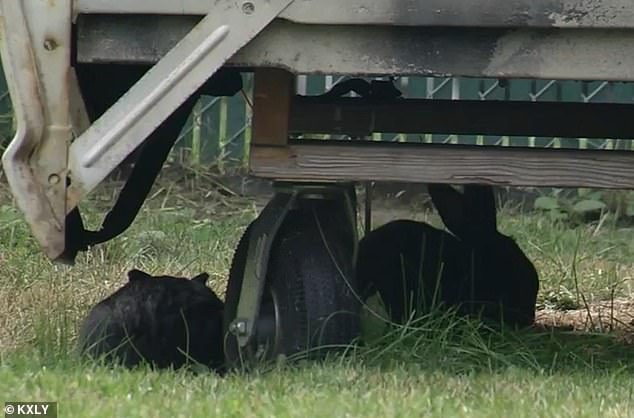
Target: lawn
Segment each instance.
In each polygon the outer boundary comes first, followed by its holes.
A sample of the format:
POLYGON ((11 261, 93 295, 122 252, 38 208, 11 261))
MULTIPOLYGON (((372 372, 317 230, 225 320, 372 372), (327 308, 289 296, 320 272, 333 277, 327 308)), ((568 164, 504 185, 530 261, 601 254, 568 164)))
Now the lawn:
MULTIPOLYGON (((536 213, 521 213, 509 204, 500 213, 500 230, 515 237, 537 266, 541 278, 539 324, 534 329, 518 332, 489 330, 474 322, 437 314, 422 318, 404 329, 390 330, 368 311, 364 317, 365 345, 351 348, 346 356, 334 357, 320 363, 280 364, 245 375, 238 373, 222 378, 210 373, 110 369, 78 360, 73 351, 78 323, 89 307, 121 285, 128 269, 141 268, 151 273, 192 276, 206 270, 211 275, 210 285, 222 296, 233 250, 245 226, 254 218, 262 202, 230 194, 208 179, 184 176, 177 182, 164 176, 131 229, 117 239, 81 255, 73 268, 49 263, 30 236, 4 185, 0 185, 0 392, 5 401, 58 401, 60 416, 121 416, 352 417, 361 416, 384 417, 434 416, 443 417, 560 417, 634 416, 634 350, 631 326, 634 298, 634 228, 610 222, 569 225, 536 213)), ((103 188, 83 205, 91 226, 95 229, 112 199, 112 185, 103 188)), ((408 217, 438 222, 434 214, 412 208, 408 217)), ((385 211, 376 216, 385 220, 391 214, 385 211)))

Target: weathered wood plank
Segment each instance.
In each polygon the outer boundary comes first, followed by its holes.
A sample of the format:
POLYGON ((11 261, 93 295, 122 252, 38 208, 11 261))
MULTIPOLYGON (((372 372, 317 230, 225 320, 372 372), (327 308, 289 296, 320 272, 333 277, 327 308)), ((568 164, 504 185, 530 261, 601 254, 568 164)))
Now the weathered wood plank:
POLYGON ((456 100, 401 99, 381 103, 355 98, 326 99, 318 97, 295 97, 292 103, 290 121, 290 132, 305 133, 340 133, 363 136, 376 132, 389 132, 423 134, 465 134, 588 138, 634 138, 634 104, 547 102, 456 100))
POLYGON ((252 146, 250 173, 255 176, 273 179, 303 181, 356 181, 373 180, 460 184, 477 183, 509 186, 578 187, 634 189, 634 152, 617 151, 547 149, 419 144, 393 144, 302 140, 294 142, 286 148, 252 146))
POLYGON ((251 143, 259 145, 276 145, 283 146, 287 144, 289 129, 289 111, 294 88, 294 78, 293 74, 280 69, 259 69, 255 72, 254 81, 253 139, 251 143))

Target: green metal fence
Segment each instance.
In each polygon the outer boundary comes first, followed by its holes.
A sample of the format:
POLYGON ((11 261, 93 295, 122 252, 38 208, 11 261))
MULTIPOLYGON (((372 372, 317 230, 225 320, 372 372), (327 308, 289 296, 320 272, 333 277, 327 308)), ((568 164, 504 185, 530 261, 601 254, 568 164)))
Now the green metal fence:
POLYGON ((0 151, 2 146, 8 142, 12 136, 15 129, 15 123, 9 94, 2 67, 0 65, 0 151))
MULTIPOLYGON (((503 81, 488 79, 405 77, 396 80, 405 97, 418 98, 488 100, 512 100, 634 103, 634 83, 526 80, 519 79, 503 81)), ((197 108, 198 114, 189 121, 178 142, 179 154, 193 163, 216 162, 221 169, 226 165, 246 165, 250 132, 251 111, 248 99, 252 86, 252 77, 245 77, 245 95, 237 95, 232 98, 203 98, 197 108)), ((375 135, 373 139, 387 141, 524 146, 569 148, 620 149, 634 150, 634 141, 608 138, 604 139, 523 137, 460 135, 419 135, 390 133, 375 135)), ((296 90, 301 94, 320 94, 342 79, 331 76, 299 76, 296 90)), ((491 115, 493 124, 495 115, 491 115)))
MULTIPOLYGON (((503 81, 486 79, 408 77, 396 79, 397 86, 403 91, 405 97, 419 98, 487 100, 515 100, 634 103, 634 83, 526 80, 518 79, 503 81)), ((251 95, 253 80, 252 75, 245 75, 244 92, 228 98, 202 97, 179 137, 173 157, 186 164, 216 164, 219 170, 245 166, 248 159, 248 146, 251 136, 251 95)), ((634 141, 610 139, 573 139, 530 137, 501 137, 466 135, 419 135, 391 133, 374 135, 374 140, 493 145, 580 148, 623 149, 634 150, 634 141)), ((14 122, 5 80, 0 77, 0 143, 5 143, 14 130, 14 122)), ((342 79, 334 76, 298 76, 297 91, 301 94, 321 94, 342 79)), ((490 115, 493 121, 496 115, 490 115)))

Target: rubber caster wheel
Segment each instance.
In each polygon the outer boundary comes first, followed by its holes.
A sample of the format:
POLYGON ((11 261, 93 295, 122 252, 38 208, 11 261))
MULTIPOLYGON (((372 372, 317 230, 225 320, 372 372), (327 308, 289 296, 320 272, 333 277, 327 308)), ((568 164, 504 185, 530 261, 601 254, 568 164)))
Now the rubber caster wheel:
POLYGON ((351 233, 350 227, 355 228, 346 217, 340 201, 299 199, 297 208, 289 211, 272 244, 258 320, 255 325, 254 334, 246 347, 239 346, 231 325, 236 316, 245 267, 251 226, 247 228, 237 247, 231 267, 226 296, 224 315, 225 355, 228 368, 238 369, 273 360, 283 356, 289 360, 322 357, 326 353, 349 346, 360 334, 360 308, 353 264, 356 234, 351 233))

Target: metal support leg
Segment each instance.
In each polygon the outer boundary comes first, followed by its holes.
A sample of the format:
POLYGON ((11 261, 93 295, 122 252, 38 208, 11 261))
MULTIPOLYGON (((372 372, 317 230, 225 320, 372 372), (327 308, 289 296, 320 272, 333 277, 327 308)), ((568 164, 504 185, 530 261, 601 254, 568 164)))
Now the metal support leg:
MULTIPOLYGON (((17 203, 38 242, 49 257, 55 259, 64 250, 64 221, 66 213, 66 201, 67 151, 72 135, 69 89, 70 78, 71 0, 60 0, 56 2, 1 0, 2 14, 2 61, 17 121, 17 132, 3 155, 2 161, 7 179, 17 203)), ((80 103, 74 103, 77 115, 81 115, 80 103)))

